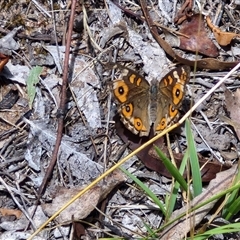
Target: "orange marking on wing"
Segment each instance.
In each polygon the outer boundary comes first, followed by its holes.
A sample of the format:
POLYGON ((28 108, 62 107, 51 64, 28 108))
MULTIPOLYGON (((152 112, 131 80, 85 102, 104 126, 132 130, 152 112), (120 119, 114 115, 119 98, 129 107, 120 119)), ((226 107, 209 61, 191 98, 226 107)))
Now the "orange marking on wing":
POLYGON ((173 87, 172 97, 173 95, 173 103, 176 105, 178 105, 181 100, 182 100, 184 92, 183 94, 184 87, 183 89, 183 85, 182 85, 178 83, 173 87))
POLYGON ((136 76, 135 74, 131 74, 130 78, 129 76, 129 81, 133 84, 134 84, 136 76))
POLYGON ((126 105, 122 107, 122 111, 121 112, 125 118, 129 118, 128 119, 132 116, 133 112, 133 106, 130 102, 130 104, 126 104, 126 105))
POLYGON ((165 129, 167 125, 167 121, 165 117, 163 117, 158 125, 157 124, 156 131, 161 131, 165 129))
POLYGON ((139 131, 143 130, 144 127, 142 122, 140 118, 134 118, 134 126, 137 131, 139 131))
POLYGON ((137 86, 139 86, 141 84, 142 80, 142 78, 138 78, 136 82, 137 86))
POLYGON ((113 92, 116 99, 121 103, 123 103, 127 101, 128 94, 129 90, 128 86, 125 84, 123 80, 118 80, 113 83, 113 92))
POLYGON ((171 105, 169 107, 169 115, 171 118, 172 119, 178 114, 178 110, 176 109, 171 105))
POLYGON ((166 78, 165 77, 162 81, 164 82, 164 86, 168 86, 168 82, 166 78))
POLYGON ((169 82, 168 80, 168 85, 171 85, 173 81, 173 79, 169 74, 168 78, 169 82))

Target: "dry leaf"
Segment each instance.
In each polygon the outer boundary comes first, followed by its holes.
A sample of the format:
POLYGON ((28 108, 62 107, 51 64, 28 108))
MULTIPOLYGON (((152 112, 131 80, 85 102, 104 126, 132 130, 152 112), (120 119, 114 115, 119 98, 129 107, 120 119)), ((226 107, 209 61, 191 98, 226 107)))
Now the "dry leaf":
POLYGON ((76 77, 74 77, 74 81, 72 81, 70 85, 73 93, 74 93, 76 103, 81 110, 85 116, 90 128, 94 129, 99 128, 101 128, 101 118, 99 102, 97 97, 97 93, 96 92, 92 86, 97 87, 101 86, 100 85, 99 80, 93 69, 91 69, 85 61, 79 58, 75 58, 74 69, 74 73, 76 77))
POLYGON ((194 52, 198 52, 207 56, 212 57, 216 57, 219 55, 217 47, 214 44, 209 38, 204 26, 204 21, 201 15, 199 14, 195 14, 188 20, 184 21, 179 32, 188 37, 185 37, 181 35, 179 37, 180 41, 180 45, 179 48, 190 51, 194 52))
POLYGON ((73 221, 73 239, 81 239, 81 237, 85 235, 85 226, 80 222, 73 221))
POLYGON ((22 213, 20 210, 15 209, 1 208, 0 207, 0 212, 2 216, 11 216, 13 215, 18 219, 21 217, 22 213))
POLYGON ((217 41, 219 45, 225 46, 231 43, 232 39, 236 37, 240 37, 240 34, 238 34, 230 32, 225 32, 221 31, 221 29, 216 26, 213 25, 211 21, 209 16, 207 16, 206 19, 208 25, 211 29, 212 30, 217 41))
POLYGON ((1 72, 3 68, 7 63, 9 59, 9 57, 4 55, 1 53, 0 54, 0 70, 1 72))
MULTIPOLYGON (((114 187, 115 187, 120 183, 126 180, 125 176, 120 170, 116 170, 107 176, 99 185, 92 188, 74 202, 63 211, 59 215, 56 219, 61 222, 71 221, 74 217, 74 219, 83 219, 87 217, 94 209, 97 204, 106 197, 108 193, 112 191, 114 187)), ((82 187, 75 187, 70 189, 63 187, 59 187, 56 191, 52 203, 42 204, 42 208, 45 213, 49 216, 51 216, 63 206, 68 202, 84 188, 82 187)))
MULTIPOLYGON (((60 222, 65 222, 70 221, 74 216, 74 219, 83 219, 87 217, 94 209, 96 205, 97 205, 100 198, 100 194, 101 188, 99 187, 94 187, 88 191, 81 197, 74 202, 69 206, 62 212, 59 215, 56 219, 60 222)), ((53 198, 53 200, 51 204, 43 204, 42 207, 43 211, 49 216, 51 216, 71 199, 80 192, 84 188, 76 188, 68 189, 64 187, 59 187, 56 194, 53 198)))

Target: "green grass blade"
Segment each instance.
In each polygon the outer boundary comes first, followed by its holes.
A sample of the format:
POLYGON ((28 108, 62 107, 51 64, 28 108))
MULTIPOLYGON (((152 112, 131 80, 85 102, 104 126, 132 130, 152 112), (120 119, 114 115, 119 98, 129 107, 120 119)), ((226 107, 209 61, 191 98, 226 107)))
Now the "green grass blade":
MULTIPOLYGON (((212 236, 214 235, 227 233, 238 232, 240 231, 240 223, 232 223, 234 224, 229 224, 222 226, 217 227, 213 229, 209 230, 202 234, 195 236, 194 235, 194 240, 202 240, 207 239, 212 236)), ((189 240, 193 238, 188 238, 189 240)))
POLYGON ((185 123, 186 134, 190 160, 191 169, 193 184, 193 189, 194 195, 195 197, 202 193, 202 184, 201 173, 198 158, 195 144, 192 132, 190 126, 189 120, 187 119, 185 123))
POLYGON ((146 193, 155 203, 161 210, 165 217, 166 213, 166 209, 164 205, 152 191, 143 183, 137 178, 128 171, 125 169, 121 167, 120 168, 121 170, 137 184, 142 190, 146 192, 146 193))
POLYGON ((188 186, 185 180, 181 174, 180 175, 179 171, 165 155, 157 146, 154 146, 155 149, 160 158, 163 162, 163 163, 172 176, 174 177, 177 182, 179 182, 180 186, 186 191, 188 190, 188 186))
MULTIPOLYGON (((236 202, 236 198, 237 199, 239 195, 240 189, 237 189, 231 193, 225 206, 223 210, 222 215, 226 220, 229 220, 236 214, 240 211, 238 204, 238 202, 236 202)), ((234 184, 237 184, 240 180, 240 172, 238 169, 236 176, 234 180, 234 184)))
POLYGON ((148 232, 151 236, 151 240, 153 238, 157 238, 157 236, 154 231, 153 231, 149 225, 144 222, 143 223, 146 228, 148 232))
MULTIPOLYGON (((230 219, 236 214, 239 213, 240 209, 240 197, 237 198, 233 201, 232 201, 230 206, 226 209, 226 214, 227 212, 225 219, 229 220, 230 219)), ((235 193, 233 193, 234 195, 235 197, 235 193)), ((238 191, 239 193, 239 190, 238 191)))
MULTIPOLYGON (((166 202, 166 209, 167 207, 166 216, 166 222, 169 219, 174 209, 176 203, 177 195, 180 186, 179 182, 176 181, 174 185, 174 187, 172 192, 169 198, 168 203, 168 205, 166 202)), ((184 155, 183 159, 180 166, 179 171, 180 174, 183 175, 187 162, 189 155, 187 151, 184 155)))

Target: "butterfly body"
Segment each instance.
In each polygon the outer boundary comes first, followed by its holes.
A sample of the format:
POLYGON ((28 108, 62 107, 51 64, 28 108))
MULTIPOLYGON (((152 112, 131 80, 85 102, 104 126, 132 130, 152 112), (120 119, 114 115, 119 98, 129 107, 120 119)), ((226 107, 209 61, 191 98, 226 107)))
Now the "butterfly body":
POLYGON ((113 82, 113 94, 119 103, 119 107, 118 111, 122 122, 129 130, 135 134, 139 134, 139 136, 148 136, 152 125, 153 125, 154 134, 162 131, 175 119, 178 114, 178 110, 181 105, 184 96, 186 83, 189 81, 190 71, 190 67, 186 66, 178 67, 172 70, 159 81, 153 81, 151 85, 149 83, 146 79, 131 69, 116 65, 113 66, 120 69, 122 73, 121 77, 113 82))

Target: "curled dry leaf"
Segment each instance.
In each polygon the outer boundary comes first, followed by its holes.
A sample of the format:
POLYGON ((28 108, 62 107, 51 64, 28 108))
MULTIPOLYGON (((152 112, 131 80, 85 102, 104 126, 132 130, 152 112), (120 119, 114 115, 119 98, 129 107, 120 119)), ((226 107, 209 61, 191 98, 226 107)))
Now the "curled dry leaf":
MULTIPOLYGON (((94 209, 96 205, 106 197, 108 193, 109 193, 120 183, 126 180, 124 174, 120 170, 116 170, 110 174, 98 185, 94 187, 89 190, 59 214, 59 215, 56 219, 60 222, 70 221, 74 218, 75 219, 83 219, 87 217, 94 209)), ((63 187, 59 187, 56 191, 54 195, 52 203, 42 204, 42 208, 45 213, 49 216, 51 216, 63 206, 82 190, 85 188, 81 187, 75 187, 70 189, 63 187)))
POLYGON ((224 46, 226 46, 230 44, 233 38, 238 37, 240 37, 240 34, 238 34, 231 32, 225 32, 221 31, 221 29, 214 25, 212 23, 209 16, 207 16, 206 19, 207 23, 209 27, 212 31, 213 32, 216 39, 219 45, 224 46))
POLYGON ((18 219, 21 217, 22 213, 20 210, 15 209, 1 208, 0 207, 0 212, 2 216, 11 216, 13 215, 18 219))
MULTIPOLYGON (((127 29, 125 25, 126 24, 120 23, 110 28, 109 27, 104 29, 104 31, 99 35, 101 35, 101 39, 99 44, 101 47, 105 47, 106 43, 112 38, 116 36, 119 36, 123 34, 124 35, 126 35, 127 32, 127 29)), ((124 36, 126 37, 128 36, 124 36)))
POLYGON ((184 21, 179 32, 184 35, 179 36, 180 41, 180 45, 179 48, 190 51, 194 52, 198 52, 205 55, 206 56, 212 57, 216 57, 219 55, 217 47, 214 44, 209 38, 205 29, 203 17, 199 14, 195 14, 188 20, 184 21))
POLYGON ((240 126, 239 122, 240 116, 240 88, 238 88, 234 94, 230 91, 231 90, 226 89, 224 94, 225 96, 225 102, 227 111, 231 114, 230 115, 231 121, 228 121, 228 124, 229 123, 233 126, 238 137, 239 140, 240 138, 240 126))
POLYGON ((9 59, 9 57, 4 55, 5 54, 0 53, 0 71, 2 71, 2 70, 7 63, 9 59))
MULTIPOLYGON (((83 219, 87 217, 94 209, 94 208, 98 203, 100 197, 100 193, 101 191, 100 187, 94 187, 88 191, 81 197, 74 202, 69 206, 56 218, 60 223, 64 222, 71 221, 72 217, 74 217, 74 219, 83 219)), ((42 207, 43 211, 49 216, 51 216, 65 204, 69 201, 82 190, 84 189, 82 188, 76 188, 68 189, 64 187, 59 187, 56 194, 53 198, 53 199, 52 203, 48 204, 43 204, 42 207)))

